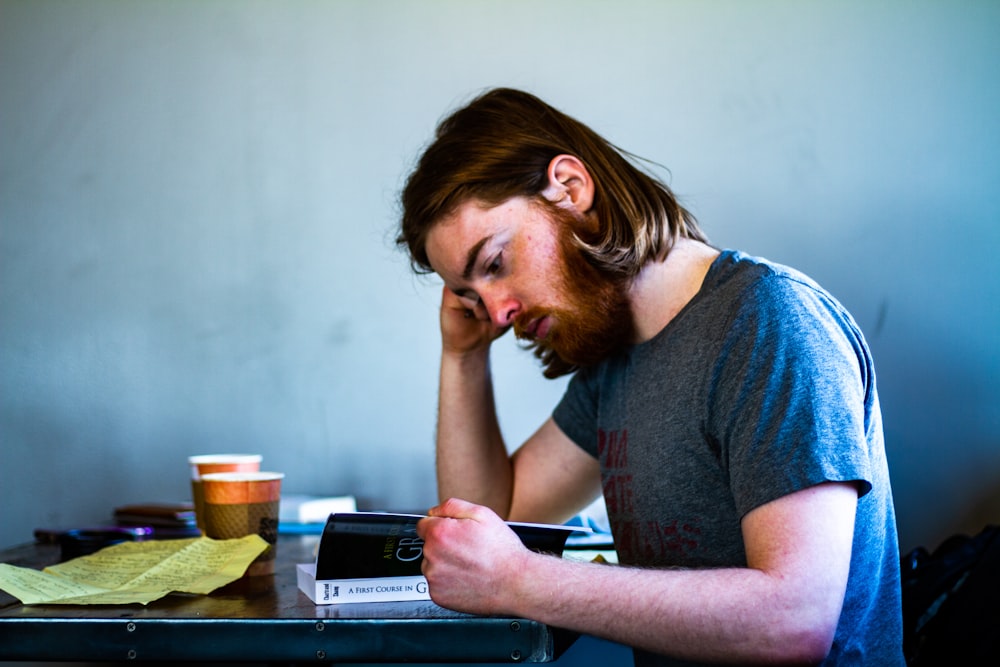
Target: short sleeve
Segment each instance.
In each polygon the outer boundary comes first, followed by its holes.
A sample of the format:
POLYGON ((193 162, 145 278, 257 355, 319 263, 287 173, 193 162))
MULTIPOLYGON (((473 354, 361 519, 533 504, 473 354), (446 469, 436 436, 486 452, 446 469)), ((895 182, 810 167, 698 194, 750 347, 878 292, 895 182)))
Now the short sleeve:
POLYGON ((598 411, 599 392, 597 388, 597 368, 586 368, 578 371, 571 379, 563 396, 553 412, 553 420, 565 435, 585 451, 597 457, 598 411))
POLYGON ((784 275, 770 275, 752 284, 737 313, 716 366, 711 400, 713 435, 719 444, 738 512, 742 515, 759 506, 784 495, 827 481, 857 481, 862 494, 870 490, 872 476, 866 437, 867 401, 870 397, 870 356, 851 317, 829 296, 810 285, 784 275))

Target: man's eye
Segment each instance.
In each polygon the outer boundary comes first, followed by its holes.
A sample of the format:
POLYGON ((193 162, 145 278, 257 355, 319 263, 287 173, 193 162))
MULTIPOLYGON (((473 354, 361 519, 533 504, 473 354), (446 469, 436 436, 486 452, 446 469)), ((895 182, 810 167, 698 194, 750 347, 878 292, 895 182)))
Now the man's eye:
POLYGON ((497 273, 501 270, 502 266, 502 253, 498 253, 488 265, 486 268, 486 272, 489 276, 497 273))

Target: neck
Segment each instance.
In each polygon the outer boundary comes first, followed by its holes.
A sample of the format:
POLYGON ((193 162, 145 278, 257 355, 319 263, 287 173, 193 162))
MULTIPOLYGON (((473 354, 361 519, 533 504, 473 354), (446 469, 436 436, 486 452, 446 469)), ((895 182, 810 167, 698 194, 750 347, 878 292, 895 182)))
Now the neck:
POLYGON ((681 237, 675 244, 663 261, 653 261, 646 264, 632 283, 629 292, 629 297, 636 330, 636 343, 648 341, 661 331, 687 304, 697 294, 712 263, 719 256, 719 251, 701 242, 681 237))

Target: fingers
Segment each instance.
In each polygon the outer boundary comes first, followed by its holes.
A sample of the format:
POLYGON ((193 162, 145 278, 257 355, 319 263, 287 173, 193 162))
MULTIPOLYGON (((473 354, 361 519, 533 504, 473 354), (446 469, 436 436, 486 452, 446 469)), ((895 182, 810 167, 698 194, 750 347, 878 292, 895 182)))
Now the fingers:
POLYGON ((440 313, 440 322, 444 351, 462 354, 488 349, 494 339, 505 331, 496 329, 485 306, 480 302, 473 305, 469 300, 459 296, 444 286, 442 294, 440 313))
POLYGON ((458 521, 472 521, 484 525, 493 522, 503 522, 490 508, 456 498, 449 498, 440 504, 428 510, 427 517, 419 521, 417 527, 418 534, 423 538, 434 525, 440 526, 435 530, 451 530, 440 525, 444 522, 452 523, 453 528, 459 528, 458 521))
POLYGON ((475 319, 481 321, 489 321, 490 317, 488 311, 480 300, 475 300, 457 295, 446 286, 444 286, 442 297, 442 308, 461 315, 465 319, 475 319))
POLYGON ((457 498, 449 498, 440 504, 432 508, 427 512, 428 516, 436 517, 462 519, 471 519, 475 520, 481 518, 483 511, 489 512, 488 508, 457 498))
MULTIPOLYGON (((440 539, 449 534, 459 525, 457 521, 468 518, 455 508, 455 504, 470 504, 465 502, 451 499, 428 510, 427 516, 419 520, 416 526, 416 530, 419 537, 427 542, 431 541, 436 538, 440 539)), ((425 544, 424 559, 425 565, 429 564, 428 549, 429 545, 425 544)))

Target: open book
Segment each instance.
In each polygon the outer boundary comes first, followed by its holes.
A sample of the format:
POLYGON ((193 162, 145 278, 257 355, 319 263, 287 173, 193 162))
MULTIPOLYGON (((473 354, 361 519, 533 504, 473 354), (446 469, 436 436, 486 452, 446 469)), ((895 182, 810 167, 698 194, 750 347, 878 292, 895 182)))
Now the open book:
MULTIPOLYGON (((423 517, 419 515, 359 512, 330 514, 323 532, 315 563, 297 565, 298 587, 316 604, 389 601, 430 600, 426 579, 421 574, 423 542, 416 533, 416 524, 423 517)), ((560 555, 570 534, 581 529, 580 527, 508 522, 511 528, 530 549, 560 555)))

